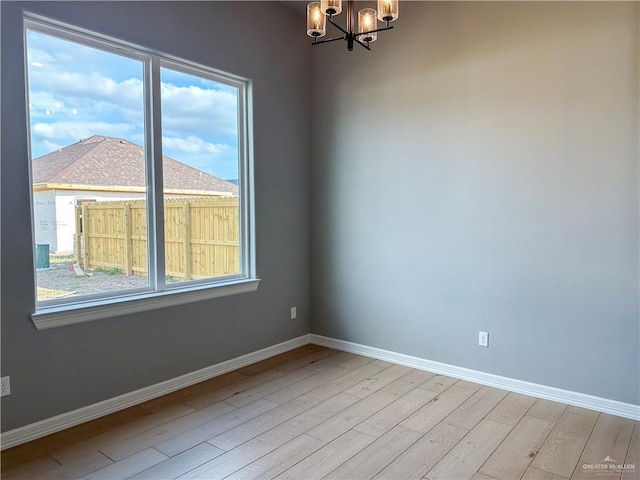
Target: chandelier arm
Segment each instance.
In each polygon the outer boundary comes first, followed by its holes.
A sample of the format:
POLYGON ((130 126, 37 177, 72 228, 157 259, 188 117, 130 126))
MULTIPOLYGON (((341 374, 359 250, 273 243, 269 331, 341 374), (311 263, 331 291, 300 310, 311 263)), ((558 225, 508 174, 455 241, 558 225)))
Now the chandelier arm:
POLYGON ((378 32, 385 31, 395 28, 392 26, 388 26, 390 27, 385 27, 377 29, 359 33, 354 33, 355 37, 368 34, 378 32))
POLYGON ((339 40, 344 40, 344 36, 338 36, 340 37, 335 37, 323 40, 311 42, 313 43, 310 44, 314 45, 318 44, 327 43, 339 40))
POLYGON ((343 34, 348 35, 348 32, 338 24, 333 21, 331 17, 328 17, 327 20, 335 27, 340 30, 343 34))

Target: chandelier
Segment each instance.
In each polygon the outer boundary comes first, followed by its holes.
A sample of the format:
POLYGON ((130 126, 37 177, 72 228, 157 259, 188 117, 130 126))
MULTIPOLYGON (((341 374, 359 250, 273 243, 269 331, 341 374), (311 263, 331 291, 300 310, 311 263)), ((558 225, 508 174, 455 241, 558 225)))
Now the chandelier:
POLYGON ((347 50, 352 52, 354 42, 371 51, 370 43, 375 41, 379 32, 389 30, 393 28, 390 23, 398 18, 398 0, 377 0, 378 11, 371 8, 361 9, 358 13, 357 32, 355 27, 354 8, 354 0, 347 0, 347 8, 346 29, 334 22, 334 17, 342 13, 342 0, 323 0, 318 2, 312 2, 307 5, 307 35, 313 38, 313 45, 342 40, 347 41, 347 50), (317 39, 326 36, 326 25, 327 21, 343 33, 339 36, 322 40, 317 39), (377 20, 384 22, 386 26, 378 28, 377 20))

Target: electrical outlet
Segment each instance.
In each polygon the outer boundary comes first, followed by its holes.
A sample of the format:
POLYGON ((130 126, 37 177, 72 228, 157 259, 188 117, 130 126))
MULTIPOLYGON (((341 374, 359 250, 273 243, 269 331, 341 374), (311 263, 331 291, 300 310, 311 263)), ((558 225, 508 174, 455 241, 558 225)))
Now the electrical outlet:
POLYGON ((488 332, 484 332, 480 331, 479 333, 478 344, 479 346, 488 347, 488 339, 489 335, 488 332))
POLYGON ((0 397, 4 397, 5 396, 10 395, 11 391, 10 390, 10 378, 11 377, 7 376, 6 377, 2 377, 0 380, 0 397))
POLYGON ((291 319, 296 319, 297 317, 297 307, 293 306, 295 307, 291 307, 291 319))

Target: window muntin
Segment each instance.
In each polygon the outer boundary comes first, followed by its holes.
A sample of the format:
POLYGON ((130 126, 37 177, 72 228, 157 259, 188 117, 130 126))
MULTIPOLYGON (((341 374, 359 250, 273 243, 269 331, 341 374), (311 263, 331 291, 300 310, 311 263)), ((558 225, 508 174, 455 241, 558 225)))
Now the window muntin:
MULTIPOLYGON (((77 197, 91 197, 92 202, 79 202, 80 215, 75 218, 75 236, 99 239, 111 234, 120 245, 112 248, 120 262, 103 262, 102 271, 96 271, 95 264, 77 262, 77 244, 67 266, 73 278, 72 264, 78 263, 81 271, 94 274, 90 277, 75 277, 84 281, 110 276, 98 291, 85 289, 51 298, 37 294, 37 311, 43 312, 50 308, 83 305, 94 307, 111 299, 140 299, 139 294, 197 288, 198 298, 202 298, 202 287, 233 285, 232 291, 238 291, 237 280, 254 278, 250 213, 249 144, 248 81, 179 60, 146 53, 142 50, 85 34, 38 19, 25 18, 25 27, 31 150, 33 159, 46 150, 48 144, 39 143, 38 133, 63 131, 70 135, 90 131, 95 126, 112 126, 110 132, 121 136, 97 135, 126 149, 134 149, 143 157, 144 185, 128 185, 127 197, 105 200, 94 191, 70 192, 69 204, 74 204, 77 197), (221 224, 209 227, 214 241, 234 248, 233 254, 218 254, 218 259, 233 257, 230 268, 181 277, 172 275, 177 250, 169 248, 169 242, 177 240, 166 227, 171 218, 167 210, 176 198, 183 199, 186 192, 197 202, 200 196, 215 197, 222 204, 236 203, 232 221, 226 221, 227 238, 219 239, 221 224), (43 121, 35 109, 45 106, 42 99, 54 102, 57 91, 38 89, 38 67, 54 57, 53 52, 67 59, 77 57, 87 66, 88 73, 68 68, 64 77, 67 81, 48 85, 61 86, 65 101, 57 102, 69 109, 67 114, 80 117, 80 106, 95 105, 93 117, 77 124, 75 129, 63 129, 64 125, 42 126, 43 121), (167 174, 166 157, 179 156, 180 170, 189 170, 197 176, 220 176, 226 189, 213 196, 206 188, 202 196, 202 183, 192 175, 181 183, 167 174), (102 59, 108 57, 133 62, 137 65, 136 76, 131 75, 131 70, 119 69, 108 78, 109 64, 102 59), (209 95, 211 109, 206 110, 194 95, 191 102, 175 102, 181 87, 183 93, 204 93, 209 95), (98 209, 114 207, 111 212, 102 212, 101 231, 86 231, 98 209), (40 39, 46 36, 59 48, 48 52, 40 39), (89 86, 98 91, 93 102, 84 95, 89 86), (81 78, 95 80, 92 85, 76 81, 81 78), (116 122, 109 116, 115 113, 125 120, 116 122), (121 211, 120 222, 116 221, 116 210, 121 211), (203 151, 209 152, 208 156, 197 156, 203 151), (164 183, 155 182, 153 178, 162 178, 164 183), (130 108, 134 102, 142 107, 130 108), (126 89, 117 94, 119 86, 126 89), (162 115, 151 115, 156 110, 162 115), (123 243, 128 241, 128 252, 123 243)), ((216 262, 216 254, 199 252, 201 263, 216 262)), ((194 254, 193 244, 187 249, 183 244, 179 254, 183 260, 194 254)), ((36 283, 39 288, 46 271, 36 269, 36 283)), ((228 205, 224 205, 219 214, 224 219, 230 215, 228 205)), ((39 252, 37 245, 33 256, 37 265, 39 252)), ((34 228, 39 214, 33 208, 34 228)), ((212 241, 198 237, 194 244, 212 241)), ((107 190, 123 187, 112 183, 107 190)), ((86 257, 81 244, 80 255, 86 257)))

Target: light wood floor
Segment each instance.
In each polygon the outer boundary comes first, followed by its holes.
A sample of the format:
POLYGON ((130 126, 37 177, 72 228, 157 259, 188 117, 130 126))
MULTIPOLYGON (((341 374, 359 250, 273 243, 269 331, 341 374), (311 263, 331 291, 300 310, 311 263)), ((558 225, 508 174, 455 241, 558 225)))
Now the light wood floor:
POLYGON ((609 480, 638 478, 640 470, 640 426, 638 422, 479 385, 344 352, 309 345, 111 415, 2 452, 2 478, 45 479, 81 478, 102 479, 162 479, 185 478, 208 479, 371 479, 470 479, 479 480, 546 479, 550 480, 577 479, 609 480), (584 468, 592 464, 613 464, 633 464, 636 468, 624 471, 584 468))

